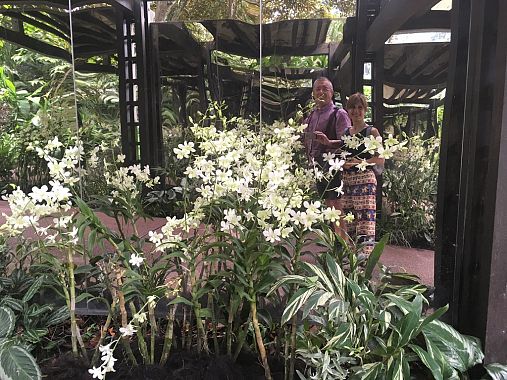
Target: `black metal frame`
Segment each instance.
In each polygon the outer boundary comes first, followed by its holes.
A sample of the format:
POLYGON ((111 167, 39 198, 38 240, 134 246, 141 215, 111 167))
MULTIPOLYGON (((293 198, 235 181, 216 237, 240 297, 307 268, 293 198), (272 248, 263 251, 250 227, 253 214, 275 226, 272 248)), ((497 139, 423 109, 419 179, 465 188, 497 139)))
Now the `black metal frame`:
POLYGON ((507 334, 505 330, 505 316, 507 312, 507 256, 504 251, 507 241, 507 193, 503 187, 507 180, 507 105, 505 101, 507 78, 506 70, 507 26, 504 21, 507 17, 507 4, 502 0, 453 0, 452 23, 452 57, 442 140, 437 221, 437 246, 435 258, 436 305, 450 304, 448 318, 461 332, 480 337, 485 347, 486 361, 507 362, 507 334))

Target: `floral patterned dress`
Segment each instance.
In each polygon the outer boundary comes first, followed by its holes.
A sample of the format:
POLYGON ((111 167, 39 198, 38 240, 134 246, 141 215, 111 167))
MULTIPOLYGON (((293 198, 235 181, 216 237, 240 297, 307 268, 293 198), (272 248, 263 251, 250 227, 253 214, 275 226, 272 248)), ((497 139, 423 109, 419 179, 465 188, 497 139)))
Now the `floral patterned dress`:
MULTIPOLYGON (((343 187, 344 191, 343 200, 343 208, 345 213, 351 212, 354 216, 354 221, 347 224, 347 232, 352 239, 357 239, 359 243, 364 244, 361 252, 369 255, 373 249, 375 242, 376 204, 376 194, 377 182, 375 174, 372 169, 368 168, 362 172, 356 167, 348 169, 344 169, 343 178, 343 187)), ((344 145, 341 149, 348 152, 355 157, 367 159, 372 157, 371 153, 364 152, 365 148, 364 144, 360 144, 357 148, 353 149, 344 145)), ((365 138, 370 134, 371 127, 367 127, 360 132, 358 137, 365 138)), ((344 135, 350 135, 349 130, 347 130, 344 135)))

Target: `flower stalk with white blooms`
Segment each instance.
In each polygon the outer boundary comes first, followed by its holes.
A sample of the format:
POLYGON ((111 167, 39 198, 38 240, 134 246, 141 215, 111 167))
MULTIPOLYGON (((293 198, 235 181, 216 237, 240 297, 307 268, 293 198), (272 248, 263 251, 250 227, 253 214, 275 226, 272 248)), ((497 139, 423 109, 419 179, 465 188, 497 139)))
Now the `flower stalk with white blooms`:
MULTIPOLYGON (((75 278, 75 254, 93 257, 95 248, 106 242, 112 247, 114 253, 107 265, 101 265, 97 268, 111 267, 107 271, 103 271, 101 276, 106 279, 113 273, 125 273, 124 268, 135 271, 143 269, 145 257, 141 239, 137 231, 136 222, 143 215, 140 199, 142 186, 151 187, 157 183, 158 178, 151 178, 149 168, 142 168, 136 165, 117 168, 115 164, 104 161, 106 181, 111 190, 108 197, 98 199, 95 204, 101 206, 102 210, 114 217, 118 226, 118 232, 111 230, 105 226, 87 204, 80 198, 77 186, 86 172, 82 167, 86 155, 79 140, 74 147, 65 148, 56 138, 41 147, 37 146, 31 147, 39 156, 47 162, 51 179, 48 185, 33 188, 27 195, 18 188, 4 198, 9 204, 11 213, 4 216, 6 221, 0 228, 0 233, 5 236, 18 237, 28 244, 29 240, 22 235, 27 229, 33 229, 35 237, 31 241, 47 264, 47 269, 55 272, 54 278, 58 279, 70 313, 72 349, 74 355, 78 356, 80 346, 82 355, 86 358, 86 352, 77 322, 76 313, 76 305, 78 285, 75 278), (55 256, 55 252, 67 252, 65 265, 55 256), (130 227, 135 233, 127 237, 125 227, 130 227), (90 231, 85 238, 85 230, 90 231)), ((113 300, 111 313, 116 313, 115 307, 120 306, 120 314, 126 315, 125 300, 119 296, 119 302, 113 300)), ((94 150, 87 168, 92 170, 97 161, 93 159, 94 150)), ((105 281, 109 286, 110 294, 114 293, 111 281, 105 281)), ((124 293, 120 284, 117 294, 124 293)), ((131 360, 135 360, 134 355, 130 355, 131 360)), ((115 283, 122 284, 123 280, 115 283)), ((117 162, 122 160, 119 156, 117 162)))
MULTIPOLYGON (((269 280, 285 267, 287 257, 281 250, 282 243, 291 241, 307 234, 322 223, 339 221, 340 214, 310 199, 310 191, 313 181, 313 173, 295 163, 295 156, 301 151, 300 134, 304 127, 290 121, 286 124, 278 122, 271 126, 263 126, 261 134, 252 121, 237 119, 228 120, 218 116, 220 110, 216 108, 204 116, 200 123, 194 123, 191 129, 195 140, 184 142, 174 149, 175 154, 189 160, 190 164, 185 172, 195 191, 196 198, 191 209, 180 219, 171 218, 161 231, 162 237, 157 240, 159 249, 170 248, 183 238, 180 231, 187 233, 200 227, 205 229, 189 241, 188 276, 198 331, 198 349, 207 347, 200 314, 200 296, 206 288, 206 281, 196 281, 195 270, 201 266, 208 275, 223 274, 218 267, 226 267, 228 276, 226 283, 230 288, 228 294, 242 295, 233 303, 237 306, 228 309, 230 313, 237 313, 244 300, 250 307, 255 337, 266 373, 266 379, 271 377, 259 324, 257 312, 259 298, 267 292, 269 280)), ((231 334, 227 338, 227 352, 232 355, 231 334)), ((231 326, 235 318, 229 315, 227 323, 231 326)), ((338 161, 334 170, 338 170, 342 163, 338 161)))

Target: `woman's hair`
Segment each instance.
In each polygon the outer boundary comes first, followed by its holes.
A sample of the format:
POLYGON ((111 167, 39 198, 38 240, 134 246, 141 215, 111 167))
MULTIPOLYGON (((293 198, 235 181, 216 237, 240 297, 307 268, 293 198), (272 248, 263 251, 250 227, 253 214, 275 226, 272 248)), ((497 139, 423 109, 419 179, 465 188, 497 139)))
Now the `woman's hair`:
POLYGON ((349 97, 346 105, 346 109, 354 108, 354 107, 358 105, 362 105, 365 110, 369 107, 368 106, 367 100, 364 94, 358 92, 353 94, 349 97))

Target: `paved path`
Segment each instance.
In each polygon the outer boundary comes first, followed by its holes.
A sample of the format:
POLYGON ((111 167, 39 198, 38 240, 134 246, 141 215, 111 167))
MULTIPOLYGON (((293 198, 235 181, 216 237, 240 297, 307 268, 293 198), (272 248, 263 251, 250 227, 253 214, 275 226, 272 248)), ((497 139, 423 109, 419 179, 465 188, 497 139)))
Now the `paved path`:
MULTIPOLYGON (((433 267, 434 253, 433 251, 395 246, 387 246, 384 251, 381 257, 380 262, 386 266, 390 267, 395 271, 403 271, 420 276, 422 284, 433 285, 434 279, 433 267)), ((157 229, 165 224, 165 218, 153 218, 155 219, 143 221, 137 225, 138 233, 141 235, 147 234, 149 231, 157 229)), ((115 221, 111 218, 99 213, 99 217, 108 227, 112 228, 116 227, 115 221)), ((3 223, 4 219, 1 215, 10 212, 6 201, 0 201, 0 223, 3 223)))

